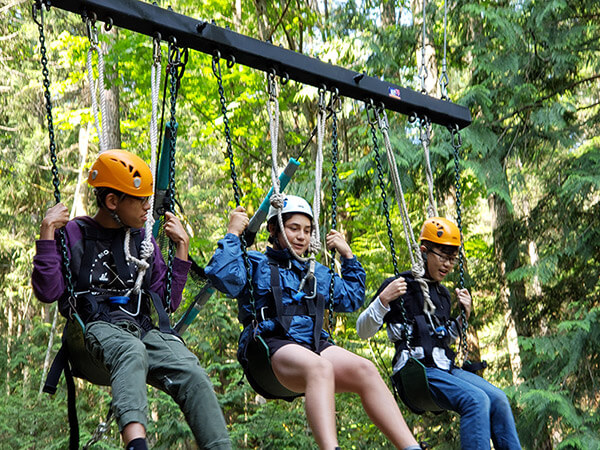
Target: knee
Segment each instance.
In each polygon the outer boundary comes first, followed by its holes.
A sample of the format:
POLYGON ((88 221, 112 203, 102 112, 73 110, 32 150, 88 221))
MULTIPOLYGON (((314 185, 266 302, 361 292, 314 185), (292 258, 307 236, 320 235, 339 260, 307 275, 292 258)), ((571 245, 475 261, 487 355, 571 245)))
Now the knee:
POLYGON ((122 363, 127 365, 131 369, 129 370, 136 369, 147 370, 148 366, 148 361, 146 349, 144 343, 136 338, 123 343, 116 349, 115 354, 116 364, 122 363))
POLYGON ((461 403, 461 407, 462 411, 460 413, 461 415, 466 414, 471 414, 489 416, 490 412, 491 405, 491 401, 487 394, 483 391, 479 389, 475 388, 476 389, 469 389, 465 396, 464 395, 463 400, 461 403))
POLYGON ((369 381, 381 377, 378 370, 374 363, 367 359, 359 357, 353 365, 353 378, 358 382, 362 384, 369 381))
POLYGON ((493 412, 510 413, 512 414, 510 403, 505 393, 499 388, 495 388, 494 393, 490 396, 491 408, 493 412))
POLYGON ((331 362, 321 357, 315 359, 315 362, 311 365, 308 376, 313 379, 324 380, 334 380, 334 368, 331 362))

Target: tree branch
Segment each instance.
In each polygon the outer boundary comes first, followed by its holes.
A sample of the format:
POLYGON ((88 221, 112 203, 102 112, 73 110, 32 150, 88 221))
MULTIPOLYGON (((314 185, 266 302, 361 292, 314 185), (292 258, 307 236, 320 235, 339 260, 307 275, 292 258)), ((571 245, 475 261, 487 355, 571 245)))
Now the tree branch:
POLYGON ((570 85, 559 91, 554 92, 543 97, 531 104, 526 105, 499 119, 492 123, 498 125, 504 121, 527 110, 533 109, 535 106, 539 106, 545 101, 555 96, 563 93, 566 91, 570 90, 579 85, 593 80, 600 79, 600 74, 596 74, 592 76, 581 80, 579 80, 574 82, 570 85))

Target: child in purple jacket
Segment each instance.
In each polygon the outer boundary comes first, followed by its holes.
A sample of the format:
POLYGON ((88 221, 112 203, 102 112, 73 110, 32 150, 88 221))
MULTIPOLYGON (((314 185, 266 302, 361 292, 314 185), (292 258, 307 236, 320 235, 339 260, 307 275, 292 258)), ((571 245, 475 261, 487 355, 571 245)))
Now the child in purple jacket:
POLYGON ((175 243, 176 251, 172 269, 170 296, 167 300, 167 269, 158 246, 151 235, 146 236, 143 228, 151 209, 149 199, 153 191, 152 173, 146 163, 137 156, 123 150, 111 150, 101 154, 92 167, 88 179, 89 184, 94 187, 98 209, 93 217, 80 217, 70 221, 67 208, 59 203, 48 210, 41 224, 40 237, 36 244, 32 282, 35 294, 41 301, 47 303, 58 301, 60 312, 67 318, 77 315, 84 325, 85 346, 95 363, 109 372, 113 397, 113 409, 126 449, 146 449, 147 404, 146 383, 159 388, 174 398, 184 414, 200 448, 231 449, 224 418, 210 380, 194 355, 170 327, 167 312, 178 308, 191 263, 188 259, 189 238, 180 221, 172 213, 166 213, 165 233, 175 243), (74 293, 72 297, 66 283, 57 231, 63 226, 74 293), (157 328, 150 315, 153 306, 158 316, 157 328))

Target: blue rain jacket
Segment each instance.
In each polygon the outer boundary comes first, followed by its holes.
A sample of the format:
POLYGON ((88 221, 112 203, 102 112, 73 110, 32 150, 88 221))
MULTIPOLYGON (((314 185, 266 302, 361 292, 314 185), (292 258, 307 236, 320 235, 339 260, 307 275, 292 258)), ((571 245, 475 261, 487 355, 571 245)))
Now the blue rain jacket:
MULTIPOLYGON (((254 251, 248 252, 256 312, 258 316, 262 307, 274 308, 271 286, 271 269, 269 263, 269 258, 276 260, 279 266, 280 282, 282 290, 282 300, 284 304, 293 304, 298 302, 294 298, 309 263, 298 262, 287 250, 275 250, 268 247, 265 254, 254 251)), ((205 270, 206 274, 216 289, 238 300, 238 319, 245 325, 252 317, 249 289, 246 282, 247 278, 239 236, 230 233, 218 242, 218 247, 205 270)), ((351 259, 342 258, 341 278, 336 274, 334 275, 333 308, 335 312, 352 312, 361 307, 364 301, 366 272, 355 257, 351 259)), ((297 342, 312 345, 314 322, 310 316, 298 315, 293 317, 291 324, 285 336, 297 342)), ((318 293, 324 296, 327 305, 329 297, 329 289, 331 277, 330 269, 316 262, 315 273, 318 293)), ((258 333, 280 329, 276 327, 276 317, 259 322, 258 333)), ((328 334, 322 329, 321 338, 329 338, 328 334)))

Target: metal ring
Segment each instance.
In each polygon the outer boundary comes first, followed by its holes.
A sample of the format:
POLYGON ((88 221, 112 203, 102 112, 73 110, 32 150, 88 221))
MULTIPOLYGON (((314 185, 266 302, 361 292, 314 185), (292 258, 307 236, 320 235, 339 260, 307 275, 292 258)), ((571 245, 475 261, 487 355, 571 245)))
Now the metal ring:
POLYGON ((40 2, 36 1, 36 2, 32 4, 32 17, 34 21, 38 26, 42 26, 43 18, 43 10, 42 6, 40 2), (38 21, 37 16, 37 10, 40 10, 40 16, 42 17, 41 21, 38 21))
POLYGON ((227 68, 231 69, 235 64, 236 62, 235 57, 234 55, 230 55, 230 59, 227 60, 227 68))
POLYGON ((110 16, 106 18, 108 19, 107 20, 104 25, 104 29, 107 33, 108 32, 112 29, 113 25, 113 20, 110 16))
POLYGON ((281 78, 281 83, 282 85, 286 85, 289 82, 290 78, 288 73, 286 72, 284 72, 281 78))

